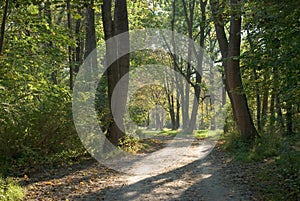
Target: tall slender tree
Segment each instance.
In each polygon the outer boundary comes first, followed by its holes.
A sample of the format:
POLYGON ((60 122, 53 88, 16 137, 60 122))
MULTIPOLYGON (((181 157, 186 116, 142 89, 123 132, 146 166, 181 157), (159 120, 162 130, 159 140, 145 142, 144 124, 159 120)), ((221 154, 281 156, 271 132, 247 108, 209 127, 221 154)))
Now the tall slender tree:
POLYGON ((0 38, 0 55, 2 54, 4 41, 5 30, 5 26, 7 17, 8 8, 9 4, 9 0, 6 0, 5 3, 3 11, 2 24, 1 23, 0 38))

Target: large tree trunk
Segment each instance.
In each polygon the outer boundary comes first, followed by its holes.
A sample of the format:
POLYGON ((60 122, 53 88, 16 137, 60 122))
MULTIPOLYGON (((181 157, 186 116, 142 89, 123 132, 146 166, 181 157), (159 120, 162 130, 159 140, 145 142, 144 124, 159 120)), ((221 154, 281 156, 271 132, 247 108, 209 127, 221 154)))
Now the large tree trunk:
MULTIPOLYGON (((114 41, 115 44, 110 43, 106 43, 106 62, 111 63, 111 59, 116 56, 117 60, 113 62, 107 71, 108 85, 108 95, 111 115, 110 120, 110 124, 108 129, 107 136, 111 143, 117 146, 121 138, 125 136, 125 131, 123 119, 124 116, 127 97, 128 85, 128 80, 122 80, 125 82, 121 84, 122 89, 120 89, 118 96, 118 100, 114 100, 112 105, 112 95, 116 85, 120 80, 123 76, 129 72, 129 53, 123 56, 119 57, 119 55, 113 55, 119 52, 129 52, 129 34, 122 35, 124 37, 118 37, 118 41, 114 41), (113 118, 112 113, 112 107, 118 112, 113 118), (117 47, 118 51, 115 51, 117 47)), ((102 17, 104 29, 105 39, 106 41, 114 36, 128 31, 128 20, 127 7, 126 0, 116 0, 114 10, 114 20, 112 17, 112 0, 107 0, 103 2, 102 9, 102 17)))
POLYGON ((226 35, 224 30, 224 26, 223 22, 222 17, 218 12, 216 8, 217 4, 216 1, 211 1, 211 5, 214 15, 218 16, 214 21, 216 29, 217 36, 223 59, 225 70, 225 76, 227 88, 227 92, 231 101, 232 106, 237 127, 241 133, 241 137, 245 140, 249 140, 254 139, 257 134, 257 132, 254 126, 250 113, 245 93, 243 88, 240 69, 240 65, 239 58, 240 54, 241 32, 241 16, 239 12, 239 0, 230 0, 232 14, 230 20, 230 34, 229 41, 227 41, 226 35))
MULTIPOLYGON (((86 37, 85 52, 84 56, 85 60, 87 59, 90 54, 94 51, 98 51, 96 49, 96 40, 95 21, 95 16, 93 7, 94 1, 92 0, 87 4, 86 11, 86 37)), ((98 67, 97 56, 97 52, 94 52, 89 58, 88 62, 91 72, 92 74, 95 68, 96 70, 98 67)))

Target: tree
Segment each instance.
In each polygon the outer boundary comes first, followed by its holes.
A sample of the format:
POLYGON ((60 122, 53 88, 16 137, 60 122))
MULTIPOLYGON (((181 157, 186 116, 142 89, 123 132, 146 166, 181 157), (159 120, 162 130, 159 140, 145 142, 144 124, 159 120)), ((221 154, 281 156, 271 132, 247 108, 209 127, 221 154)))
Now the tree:
POLYGON ((112 97, 116 84, 120 81, 123 76, 129 72, 130 59, 129 50, 129 43, 128 22, 127 5, 126 0, 116 0, 115 3, 113 13, 112 10, 112 0, 108 0, 103 2, 102 9, 102 18, 104 30, 104 34, 106 42, 106 57, 105 62, 111 64, 107 70, 108 88, 108 96, 110 108, 110 124, 107 133, 107 137, 113 145, 118 145, 120 139, 125 136, 125 130, 123 120, 123 116, 124 116, 127 97, 128 85, 128 80, 122 83, 122 87, 121 94, 119 94, 118 100, 114 100, 115 105, 112 105, 112 97), (113 117, 112 112, 112 107, 116 108, 118 112, 117 116, 113 117), (115 40, 113 37, 125 32, 128 32, 123 37, 119 37, 115 40), (129 53, 121 57, 118 52, 127 52, 129 53), (121 125, 117 125, 116 121, 121 123, 121 125), (113 58, 117 58, 118 60, 112 61, 113 58), (113 42, 107 42, 110 38, 113 42), (118 127, 122 125, 122 128, 118 127))
MULTIPOLYGON (((204 46, 205 38, 206 20, 206 10, 207 0, 201 0, 200 3, 201 17, 200 30, 199 34, 200 38, 200 47, 203 48, 198 51, 200 52, 196 52, 194 47, 191 47, 193 51, 197 58, 197 64, 195 74, 196 74, 196 78, 195 83, 193 86, 195 95, 194 97, 192 111, 190 120, 188 126, 186 130, 188 133, 192 133, 193 129, 194 130, 197 118, 198 109, 200 98, 202 78, 202 68, 203 54, 204 54, 203 50, 204 46)), ((192 32, 193 23, 193 19, 192 15, 193 11, 193 5, 190 9, 190 18, 188 18, 187 13, 185 6, 184 0, 183 0, 184 8, 187 21, 190 20, 189 27, 188 25, 190 31, 188 32, 192 32)), ((189 37, 192 38, 192 34, 189 34, 189 37)))
POLYGON ((240 60, 241 30, 241 18, 242 18, 240 10, 241 6, 241 2, 238 0, 231 0, 230 3, 231 11, 229 40, 228 40, 225 32, 223 16, 219 9, 220 3, 216 0, 212 0, 210 1, 214 19, 214 21, 216 32, 217 37, 223 60, 223 64, 225 72, 225 81, 227 92, 231 102, 232 110, 233 108, 234 117, 237 127, 241 133, 241 137, 246 140, 254 139, 257 134, 256 128, 254 126, 250 113, 247 101, 242 82, 241 74, 240 69, 240 60))
MULTIPOLYGON (((85 47, 85 51, 84 58, 87 59, 88 57, 92 52, 93 51, 97 51, 96 46, 96 39, 95 20, 95 13, 93 8, 94 4, 94 1, 92 0, 86 5, 86 28, 85 47)), ((94 67, 96 70, 98 65, 97 62, 97 52, 95 52, 90 59, 89 63, 93 69, 94 67)))
POLYGON ((242 62, 246 66, 244 72, 246 75, 254 69, 257 73, 257 78, 253 85, 254 75, 252 80, 246 78, 248 94, 252 95, 253 99, 258 95, 262 97, 262 103, 256 100, 257 118, 259 111, 259 105, 262 104, 261 113, 261 120, 262 130, 269 131, 273 131, 278 129, 282 131, 285 129, 286 133, 290 134, 294 133, 297 126, 296 122, 299 111, 296 109, 299 104, 299 100, 296 96, 299 92, 297 85, 299 78, 299 73, 297 69, 299 66, 299 48, 296 47, 299 43, 299 32, 298 28, 299 4, 293 1, 281 2, 273 0, 265 0, 257 2, 248 2, 245 14, 245 28, 247 32, 247 36, 245 40, 244 54, 242 62), (285 23, 289 21, 289 26, 285 23), (255 95, 250 91, 255 91, 255 95))
POLYGON ((5 30, 5 26, 7 17, 8 8, 9 4, 9 0, 6 0, 5 3, 3 11, 3 15, 1 27, 0 34, 0 55, 2 54, 4 41, 5 30))
MULTIPOLYGON (((170 55, 173 61, 174 69, 175 71, 180 72, 181 75, 184 76, 187 82, 183 83, 176 82, 177 94, 176 100, 178 100, 178 104, 176 105, 181 107, 182 111, 182 124, 183 128, 186 132, 190 133, 194 130, 197 120, 198 111, 201 92, 202 74, 203 49, 205 45, 205 38, 206 38, 209 25, 206 21, 206 11, 207 1, 201 0, 199 4, 197 1, 187 1, 183 0, 179 2, 173 0, 171 5, 172 9, 171 28, 173 32, 175 29, 185 31, 189 38, 199 42, 200 47, 200 51, 195 50, 197 49, 191 41, 188 45, 188 52, 187 61, 183 61, 183 59, 175 55, 177 47, 174 38, 169 45, 174 49, 174 54, 170 55), (191 87, 194 91, 194 96, 191 112, 190 109, 190 91, 191 87), (195 66, 193 66, 191 60, 193 56, 197 59, 195 66), (200 6, 200 10, 196 9, 200 6), (200 21, 199 25, 196 23, 200 21), (180 16, 184 16, 181 19, 180 16)), ((179 112, 175 115, 179 117, 179 112)))
MULTIPOLYGON (((73 53, 73 49, 70 44, 68 47, 68 52, 69 68, 69 86, 72 91, 73 88, 73 70, 74 72, 73 65, 74 60, 73 53)), ((71 36, 69 37, 72 38, 72 24, 71 13, 71 9, 70 0, 67 0, 67 22, 69 31, 71 36)))

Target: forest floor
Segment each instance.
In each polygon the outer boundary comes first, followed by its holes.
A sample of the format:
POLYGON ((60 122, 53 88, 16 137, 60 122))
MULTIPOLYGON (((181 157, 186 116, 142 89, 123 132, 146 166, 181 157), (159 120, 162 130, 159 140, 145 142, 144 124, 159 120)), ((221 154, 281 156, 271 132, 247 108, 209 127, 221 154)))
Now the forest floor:
MULTIPOLYGON (((249 168, 242 164, 236 161, 220 148, 220 144, 217 144, 213 151, 204 158, 199 160, 191 154, 185 157, 185 160, 178 162, 160 172, 157 172, 150 175, 146 174, 133 175, 118 172, 108 168, 100 164, 91 158, 87 158, 78 163, 66 165, 62 165, 59 167, 44 167, 25 176, 22 183, 26 188, 26 193, 25 200, 92 200, 156 200, 194 200, 215 201, 219 200, 226 201, 236 201, 257 200, 251 191, 249 168)), ((148 150, 143 150, 143 152, 152 152, 160 148, 170 140, 163 136, 157 136, 155 145, 152 143, 148 150)), ((196 148, 200 144, 196 142, 192 145, 196 148)))

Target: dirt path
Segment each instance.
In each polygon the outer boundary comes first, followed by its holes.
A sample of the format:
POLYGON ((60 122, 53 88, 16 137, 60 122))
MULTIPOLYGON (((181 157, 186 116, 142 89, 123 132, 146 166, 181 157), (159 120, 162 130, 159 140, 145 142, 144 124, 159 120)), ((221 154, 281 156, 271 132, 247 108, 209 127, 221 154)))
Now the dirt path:
MULTIPOLYGON (((92 160, 89 160, 77 165, 54 169, 53 168, 45 169, 37 174, 29 175, 29 177, 25 182, 27 189, 26 200, 123 200, 185 200, 201 200, 210 201, 220 200, 225 201, 254 200, 251 193, 248 189, 247 182, 247 178, 242 168, 223 152, 217 146, 208 156, 201 160, 197 160, 196 155, 191 153, 183 160, 178 161, 170 166, 158 172, 147 175, 140 174, 136 175, 132 175, 116 172, 103 166, 92 160)), ((199 153, 198 149, 195 153, 199 153)))

